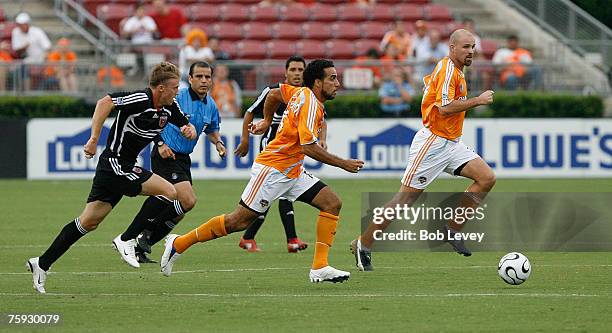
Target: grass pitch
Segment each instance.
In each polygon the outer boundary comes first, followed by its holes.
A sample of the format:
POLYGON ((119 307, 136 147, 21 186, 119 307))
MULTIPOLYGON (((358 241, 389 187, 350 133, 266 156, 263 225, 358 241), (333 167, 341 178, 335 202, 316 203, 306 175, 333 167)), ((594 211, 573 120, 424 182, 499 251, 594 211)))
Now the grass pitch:
MULTIPOLYGON (((400 182, 394 180, 326 180, 344 201, 336 242, 330 253, 330 264, 352 272, 351 280, 343 284, 311 284, 308 280, 308 270, 312 257, 312 248, 297 254, 288 254, 276 204, 256 239, 264 251, 260 253, 247 253, 237 247, 239 235, 235 234, 209 243, 195 245, 177 263, 172 278, 163 277, 154 263, 135 270, 123 263, 112 247, 111 240, 125 229, 145 198, 124 198, 97 230, 83 238, 54 265, 47 281, 47 295, 37 295, 31 286, 31 275, 23 268, 26 258, 41 254, 64 225, 81 212, 90 187, 90 181, 34 181, 0 180, 0 200, 3 204, 0 229, 3 241, 0 246, 0 312, 3 316, 0 331, 125 332, 266 331, 412 331, 416 332, 459 331, 560 331, 607 332, 612 322, 608 314, 612 312, 612 256, 608 253, 575 253, 527 252, 534 269, 530 279, 521 286, 508 286, 497 276, 496 265, 503 253, 481 252, 465 258, 453 253, 374 253, 375 272, 356 272, 347 244, 359 234, 360 191, 396 191, 400 182), (60 313, 63 321, 54 327, 8 325, 5 316, 14 313, 60 313)), ((200 202, 174 230, 179 233, 187 232, 210 217, 233 209, 247 181, 214 180, 194 183, 200 202)), ((495 191, 579 192, 608 191, 612 188, 612 179, 584 180, 517 180, 498 180, 495 191)), ((316 210, 297 202, 296 207, 296 227, 301 238, 313 246, 316 210)), ((468 185, 465 181, 441 179, 432 184, 431 191, 461 191, 468 185)), ((152 257, 158 261, 163 248, 157 244, 152 257)))

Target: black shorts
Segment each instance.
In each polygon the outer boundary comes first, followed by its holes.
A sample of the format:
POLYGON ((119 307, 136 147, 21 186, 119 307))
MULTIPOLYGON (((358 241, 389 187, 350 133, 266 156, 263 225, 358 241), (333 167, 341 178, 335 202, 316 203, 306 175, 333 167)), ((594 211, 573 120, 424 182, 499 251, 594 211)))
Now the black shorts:
POLYGON ((269 126, 269 128, 265 135, 262 135, 260 142, 260 146, 259 148, 261 153, 264 149, 265 149, 268 144, 275 138, 277 130, 278 130, 279 124, 274 124, 269 126))
POLYGON ((124 195, 132 197, 136 196, 142 192, 142 184, 148 180, 153 174, 152 172, 130 163, 122 162, 118 159, 113 157, 100 157, 96 170, 92 186, 87 202, 99 201, 108 202, 114 207, 121 199, 124 195))
POLYGON ((187 154, 175 153, 175 159, 169 158, 164 160, 159 153, 157 147, 153 147, 151 154, 151 163, 152 171, 172 184, 176 184, 185 181, 192 183, 192 176, 190 171, 191 163, 190 157, 187 154))

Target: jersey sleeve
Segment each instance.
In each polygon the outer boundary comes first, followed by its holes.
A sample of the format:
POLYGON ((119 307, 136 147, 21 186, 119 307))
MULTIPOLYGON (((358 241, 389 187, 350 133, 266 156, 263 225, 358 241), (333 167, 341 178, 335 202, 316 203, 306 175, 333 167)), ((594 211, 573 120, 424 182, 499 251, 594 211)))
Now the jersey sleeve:
POLYGON ((305 145, 317 142, 323 117, 323 112, 319 107, 316 98, 313 94, 309 94, 302 92, 303 95, 299 97, 304 99, 298 115, 298 131, 299 141, 301 145, 305 145))
POLYGON ((436 100, 435 105, 439 107, 445 106, 451 103, 455 98, 455 88, 458 84, 457 77, 454 73, 454 67, 449 61, 440 68, 440 73, 434 78, 437 82, 434 82, 436 91, 436 100))
POLYGON ((205 129, 203 133, 208 134, 220 131, 220 118, 218 109, 215 103, 212 103, 212 110, 210 118, 210 124, 205 129))
POLYGON ((288 104, 288 103, 292 96, 300 87, 297 87, 286 84, 280 84, 279 86, 284 104, 288 104))
POLYGON ((189 121, 185 114, 184 114, 180 108, 176 99, 175 98, 172 104, 169 108, 169 109, 171 113, 169 120, 169 122, 180 128, 185 125, 186 125, 190 122, 189 121))
POLYGON ((263 116, 263 110, 265 102, 265 100, 270 90, 270 87, 266 87, 261 93, 256 100, 247 110, 247 112, 254 113, 252 114, 257 115, 261 117, 263 116))
POLYGON ((142 112, 149 107, 149 99, 146 93, 142 91, 137 91, 135 92, 117 92, 107 94, 110 96, 115 108, 125 113, 134 114, 142 112))

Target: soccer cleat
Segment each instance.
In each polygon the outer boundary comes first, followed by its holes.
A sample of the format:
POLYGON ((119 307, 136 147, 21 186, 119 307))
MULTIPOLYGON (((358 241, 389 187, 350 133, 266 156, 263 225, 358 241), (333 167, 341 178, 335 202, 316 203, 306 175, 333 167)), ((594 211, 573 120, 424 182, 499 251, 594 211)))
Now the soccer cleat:
POLYGON ((37 257, 28 259, 26 263, 26 267, 28 271, 32 272, 33 288, 40 293, 46 293, 44 286, 46 280, 47 272, 40 268, 39 263, 39 257, 37 257))
POLYGON ((165 249, 160 261, 161 272, 162 272, 164 276, 170 276, 172 272, 173 265, 180 255, 176 250, 173 245, 174 241, 180 235, 174 234, 170 234, 166 237, 165 244, 165 249))
POLYGON ((350 273, 345 271, 338 270, 330 266, 326 266, 319 269, 311 269, 309 275, 310 281, 314 283, 325 282, 331 282, 335 283, 340 282, 342 283, 350 278, 350 273))
POLYGON ((157 263, 157 262, 149 258, 146 253, 138 250, 138 247, 136 250, 136 257, 139 263, 157 263))
POLYGON ((121 233, 112 242, 115 248, 119 253, 124 261, 131 266, 139 269, 140 265, 136 257, 135 252, 136 241, 133 239, 126 241, 121 241, 121 233))
POLYGON ((453 230, 448 227, 448 225, 445 225, 444 228, 445 241, 451 245, 457 253, 461 254, 467 257, 472 255, 471 251, 466 247, 463 240, 461 239, 458 240, 454 239, 451 240, 447 237, 449 233, 453 235, 457 232, 453 230))
POLYGON ((149 244, 149 240, 151 233, 150 231, 146 230, 145 230, 137 236, 136 241, 137 249, 137 251, 139 247, 142 253, 143 252, 150 254, 151 252, 151 244, 149 244))
POLYGON ((295 237, 297 238, 292 238, 288 240, 287 246, 289 254, 290 253, 296 253, 303 250, 307 249, 308 245, 309 244, 302 242, 299 238, 295 237))
POLYGON ((373 267, 371 261, 371 251, 367 250, 362 247, 360 238, 353 240, 350 244, 350 251, 354 254, 357 268, 361 271, 373 271, 373 267))
POLYGON ((239 247, 240 247, 248 251, 249 252, 260 252, 261 250, 257 245, 255 240, 253 239, 246 239, 246 240, 242 237, 240 238, 239 247))

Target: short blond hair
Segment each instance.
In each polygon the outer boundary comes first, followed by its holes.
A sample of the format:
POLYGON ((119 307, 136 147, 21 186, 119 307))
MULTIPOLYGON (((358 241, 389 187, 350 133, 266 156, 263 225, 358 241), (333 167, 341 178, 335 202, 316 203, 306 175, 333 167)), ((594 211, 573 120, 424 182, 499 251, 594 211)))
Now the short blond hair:
POLYGON ((150 87, 155 87, 161 84, 164 84, 167 80, 172 79, 179 79, 180 77, 178 68, 173 64, 169 62, 164 61, 154 66, 151 72, 149 82, 150 87))

